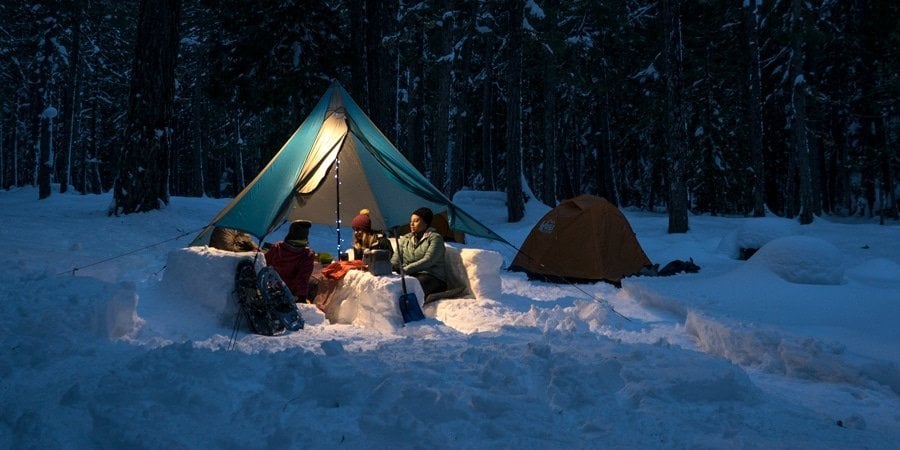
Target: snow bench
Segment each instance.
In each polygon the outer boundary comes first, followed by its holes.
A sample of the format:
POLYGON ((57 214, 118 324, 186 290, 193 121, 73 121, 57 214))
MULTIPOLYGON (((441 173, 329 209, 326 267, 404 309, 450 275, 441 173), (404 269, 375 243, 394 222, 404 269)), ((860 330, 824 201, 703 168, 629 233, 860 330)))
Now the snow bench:
POLYGON ((502 290, 500 272, 503 262, 503 258, 498 252, 480 249, 466 248, 457 247, 450 244, 445 244, 445 256, 446 262, 448 291, 453 291, 462 288, 458 295, 442 298, 441 293, 435 294, 435 300, 454 298, 470 298, 500 300, 502 290))
MULTIPOLYGON (((223 325, 232 325, 238 308, 232 296, 235 268, 241 259, 255 257, 255 252, 230 252, 204 246, 178 249, 169 253, 166 271, 162 283, 164 288, 174 295, 209 308, 223 325)), ((349 324, 389 332, 403 325, 397 301, 402 291, 400 275, 374 276, 365 271, 351 270, 344 277, 335 292, 334 309, 329 308, 328 318, 332 323, 349 324)), ((501 292, 500 269, 502 265, 502 257, 498 252, 446 245, 446 252, 449 292, 439 300, 454 298, 486 299, 499 300, 501 292)), ((407 276, 405 280, 408 292, 415 293, 421 304, 425 301, 421 287, 415 277, 407 276)), ((257 269, 265 265, 264 255, 259 254, 257 258, 257 269)))

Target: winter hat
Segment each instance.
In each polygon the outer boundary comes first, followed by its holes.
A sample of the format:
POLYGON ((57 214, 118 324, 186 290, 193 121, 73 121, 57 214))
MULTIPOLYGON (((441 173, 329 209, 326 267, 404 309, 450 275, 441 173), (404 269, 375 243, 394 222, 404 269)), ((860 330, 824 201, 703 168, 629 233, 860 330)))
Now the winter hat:
POLYGON ((359 214, 353 219, 351 223, 351 227, 355 230, 362 230, 372 232, 371 223, 371 219, 369 215, 370 211, 367 209, 362 209, 359 214))
POLYGON ((430 227, 433 219, 433 211, 426 207, 422 207, 415 210, 412 214, 417 216, 430 227))
POLYGON ((311 227, 311 222, 304 220, 296 220, 291 223, 290 227, 285 239, 287 241, 300 241, 299 243, 306 245, 308 239, 309 231, 311 227))

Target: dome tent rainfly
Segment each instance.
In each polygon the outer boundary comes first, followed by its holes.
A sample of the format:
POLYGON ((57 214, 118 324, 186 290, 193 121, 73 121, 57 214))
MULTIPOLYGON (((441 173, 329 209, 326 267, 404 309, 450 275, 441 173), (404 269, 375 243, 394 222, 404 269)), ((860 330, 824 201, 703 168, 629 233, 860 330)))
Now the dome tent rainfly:
POLYGON ((206 246, 214 227, 236 228, 262 239, 283 222, 304 219, 316 224, 340 226, 342 217, 351 218, 364 208, 369 210, 373 229, 389 229, 408 224, 411 211, 423 206, 431 208, 436 214, 447 212, 451 228, 470 234, 505 242, 502 238, 455 205, 435 187, 396 149, 352 99, 339 83, 335 80, 305 120, 256 178, 223 209, 192 242, 189 246, 206 246))
POLYGON ((527 272, 530 278, 554 282, 584 282, 607 281, 617 285, 623 277, 637 273, 651 263, 641 247, 630 224, 619 209, 604 198, 588 195, 583 195, 564 201, 544 215, 530 232, 508 270, 527 272))

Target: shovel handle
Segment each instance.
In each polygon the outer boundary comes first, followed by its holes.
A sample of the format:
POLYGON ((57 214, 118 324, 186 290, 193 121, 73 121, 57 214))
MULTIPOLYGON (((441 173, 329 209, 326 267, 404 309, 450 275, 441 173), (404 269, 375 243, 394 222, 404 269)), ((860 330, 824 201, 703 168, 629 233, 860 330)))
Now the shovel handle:
POLYGON ((407 288, 405 282, 405 272, 403 268, 403 260, 401 248, 399 238, 396 227, 392 229, 392 231, 397 243, 397 249, 400 266, 401 283, 402 289, 404 296, 408 293, 407 288))

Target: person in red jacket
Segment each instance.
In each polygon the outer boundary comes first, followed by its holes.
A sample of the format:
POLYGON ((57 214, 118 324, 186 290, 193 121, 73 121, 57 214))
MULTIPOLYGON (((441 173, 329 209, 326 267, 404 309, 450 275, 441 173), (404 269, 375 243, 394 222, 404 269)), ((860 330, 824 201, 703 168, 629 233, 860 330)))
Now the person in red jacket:
POLYGON ((308 246, 308 238, 311 222, 303 220, 299 220, 291 223, 289 230, 284 240, 274 243, 270 249, 265 253, 266 265, 273 267, 294 295, 295 301, 307 303, 310 299, 309 291, 310 277, 313 270, 315 254, 308 246))

